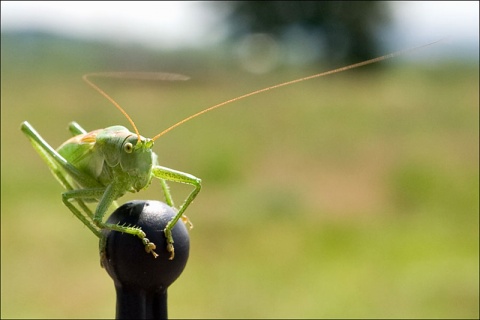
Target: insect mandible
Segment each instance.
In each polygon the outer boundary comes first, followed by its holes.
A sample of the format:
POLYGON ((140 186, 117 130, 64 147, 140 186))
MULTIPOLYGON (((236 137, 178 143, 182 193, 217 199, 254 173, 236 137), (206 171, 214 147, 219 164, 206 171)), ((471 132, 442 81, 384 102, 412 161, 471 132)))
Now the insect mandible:
MULTIPOLYGON (((157 258, 156 245, 148 239, 146 234, 139 227, 110 224, 103 221, 106 214, 112 204, 127 192, 137 192, 148 187, 154 178, 159 180, 167 204, 176 210, 176 214, 165 227, 164 232, 167 244, 166 248, 170 260, 175 259, 174 242, 171 230, 180 219, 187 224, 192 225, 184 213, 201 190, 201 180, 193 175, 158 165, 157 156, 152 150, 155 140, 175 128, 196 117, 228 104, 269 90, 383 61, 436 43, 437 41, 422 46, 396 52, 365 61, 257 90, 207 108, 180 121, 150 139, 141 136, 133 121, 117 102, 91 81, 88 77, 99 76, 118 77, 126 73, 100 73, 84 75, 83 80, 110 101, 127 119, 133 127, 134 133, 122 126, 113 126, 88 132, 75 122, 69 123, 69 131, 74 136, 54 150, 26 120, 21 124, 21 128, 35 149, 47 164, 55 177, 66 190, 62 195, 62 201, 78 219, 88 227, 100 239, 101 247, 105 240, 102 230, 107 229, 126 233, 140 238, 146 251, 157 258), (184 183, 194 187, 180 207, 176 209, 166 181, 184 183), (94 212, 86 205, 90 202, 98 202, 94 212)), ((168 80, 184 80, 185 76, 163 73, 140 73, 128 75, 134 78, 154 78, 168 80)))

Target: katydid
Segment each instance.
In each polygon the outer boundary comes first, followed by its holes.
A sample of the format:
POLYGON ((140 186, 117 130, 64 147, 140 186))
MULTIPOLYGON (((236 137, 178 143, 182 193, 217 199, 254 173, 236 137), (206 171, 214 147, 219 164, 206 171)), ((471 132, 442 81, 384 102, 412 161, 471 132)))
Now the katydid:
POLYGON ((113 203, 127 192, 137 192, 148 187, 154 178, 159 179, 166 202, 170 207, 175 207, 166 181, 178 182, 192 185, 193 189, 178 209, 176 215, 167 225, 164 230, 167 244, 166 248, 171 261, 175 254, 171 230, 180 219, 185 223, 192 225, 184 214, 201 189, 201 179, 189 174, 161 166, 157 163, 157 156, 152 150, 155 140, 171 130, 200 115, 230 103, 270 90, 300 82, 356 68, 399 56, 407 51, 414 50, 433 44, 431 43, 423 46, 397 52, 329 71, 263 88, 223 102, 205 109, 178 122, 150 139, 141 136, 133 121, 123 109, 108 95, 88 78, 96 76, 144 78, 170 80, 186 80, 184 76, 162 73, 97 73, 83 76, 84 81, 110 101, 127 119, 133 127, 134 133, 122 126, 113 126, 88 132, 74 121, 68 126, 72 137, 55 150, 42 138, 28 122, 23 122, 21 128, 36 150, 47 164, 55 177, 66 190, 62 195, 62 201, 70 210, 79 219, 100 239, 101 247, 104 240, 103 229, 107 229, 127 233, 140 238, 147 252, 157 258, 156 245, 149 241, 146 234, 138 227, 113 224, 103 222, 105 215, 113 203), (86 205, 90 202, 99 202, 94 212, 86 205))

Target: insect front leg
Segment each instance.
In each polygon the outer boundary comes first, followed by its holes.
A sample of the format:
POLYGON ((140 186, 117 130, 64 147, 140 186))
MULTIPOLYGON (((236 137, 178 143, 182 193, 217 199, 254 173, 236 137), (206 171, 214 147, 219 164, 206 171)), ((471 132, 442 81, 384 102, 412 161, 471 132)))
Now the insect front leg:
MULTIPOLYGON (((94 214, 91 217, 92 222, 98 229, 107 229, 130 234, 138 237, 141 239, 147 253, 151 253, 155 257, 159 257, 155 252, 156 247, 154 243, 150 242, 145 233, 140 228, 132 226, 126 226, 108 223, 104 223, 103 219, 107 211, 117 197, 118 191, 118 187, 113 183, 105 188, 92 188, 80 189, 68 191, 62 194, 62 199, 66 206, 77 216, 82 215, 80 211, 70 201, 71 199, 80 200, 85 200, 100 199, 94 214)), ((99 238, 103 240, 104 236, 101 232, 96 233, 99 238)), ((101 241, 101 247, 100 249, 102 252, 105 242, 101 241)))
MULTIPOLYGON (((162 185, 166 185, 165 180, 183 183, 188 184, 194 186, 194 190, 190 193, 184 202, 178 210, 176 215, 167 225, 164 230, 165 235, 167 242, 167 251, 170 252, 170 260, 173 260, 174 256, 174 248, 173 244, 174 242, 171 231, 179 219, 186 221, 189 221, 184 214, 187 208, 193 201, 201 189, 201 179, 189 174, 164 167, 159 166, 155 166, 152 171, 152 174, 157 178, 163 180, 162 185)), ((164 193, 166 193, 166 199, 171 198, 170 194, 169 189, 164 187, 164 193)))

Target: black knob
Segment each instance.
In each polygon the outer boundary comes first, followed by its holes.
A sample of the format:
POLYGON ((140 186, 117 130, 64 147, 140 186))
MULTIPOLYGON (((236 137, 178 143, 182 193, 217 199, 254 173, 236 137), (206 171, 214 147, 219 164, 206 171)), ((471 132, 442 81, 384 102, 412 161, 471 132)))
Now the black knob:
POLYGON ((175 216, 176 212, 166 204, 158 201, 146 201, 131 201, 118 208, 108 219, 107 223, 136 226, 141 228, 145 232, 148 239, 156 245, 155 251, 158 257, 146 252, 144 245, 140 239, 129 234, 108 230, 104 231, 106 238, 105 246, 101 253, 101 264, 112 278, 114 282, 117 294, 117 300, 116 319, 122 319, 134 318, 139 319, 167 319, 167 288, 180 276, 186 265, 189 253, 189 237, 187 229, 181 220, 172 228, 172 235, 174 240, 175 256, 173 260, 169 260, 170 254, 166 249, 167 245, 163 230, 169 221, 175 216))

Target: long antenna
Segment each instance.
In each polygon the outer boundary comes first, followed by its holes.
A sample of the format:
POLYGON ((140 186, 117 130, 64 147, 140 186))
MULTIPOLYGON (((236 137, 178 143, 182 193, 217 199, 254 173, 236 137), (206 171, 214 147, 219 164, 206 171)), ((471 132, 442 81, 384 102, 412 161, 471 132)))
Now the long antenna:
POLYGON ((190 78, 183 75, 170 73, 154 72, 101 72, 97 73, 92 73, 83 75, 82 79, 89 85, 107 99, 125 116, 132 126, 135 132, 138 137, 137 143, 141 141, 140 134, 134 122, 131 118, 121 106, 103 90, 100 88, 90 80, 87 78, 92 77, 101 77, 129 79, 146 80, 165 80, 169 81, 180 80, 187 80, 190 78))
POLYGON ((361 62, 342 67, 332 70, 290 81, 285 82, 265 88, 257 90, 223 102, 207 108, 188 117, 180 121, 161 132, 151 139, 155 140, 177 127, 201 115, 228 104, 254 95, 267 91, 279 88, 285 86, 308 80, 333 74, 342 72, 371 64, 393 58, 407 53, 413 51, 415 51, 442 41, 443 39, 420 46, 399 51, 375 58, 361 62))
POLYGON ((88 77, 98 76, 102 76, 103 77, 110 73, 90 73, 92 74, 87 74, 83 75, 82 79, 89 85, 112 103, 127 119, 129 121, 138 137, 137 143, 140 143, 141 139, 140 134, 134 122, 122 107, 112 98, 104 91, 98 87, 98 86, 88 79, 88 77))

